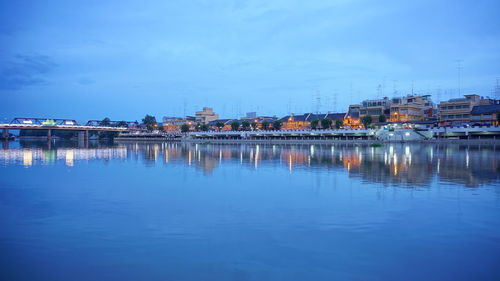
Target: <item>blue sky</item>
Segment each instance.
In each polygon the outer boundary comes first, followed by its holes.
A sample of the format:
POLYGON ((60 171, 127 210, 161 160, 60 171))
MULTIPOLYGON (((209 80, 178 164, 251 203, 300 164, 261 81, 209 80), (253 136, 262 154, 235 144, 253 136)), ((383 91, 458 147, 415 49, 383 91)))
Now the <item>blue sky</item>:
POLYGON ((87 119, 101 119, 107 116, 114 120, 139 120, 146 114, 176 116, 190 114, 204 106, 210 106, 223 117, 233 117, 252 111, 267 115, 284 115, 289 112, 332 111, 345 111, 348 105, 366 98, 409 94, 413 86, 414 93, 430 93, 435 98, 445 99, 458 95, 457 59, 462 61, 461 92, 490 96, 500 72, 500 1, 299 1, 291 0, 269 1, 260 0, 238 1, 197 0, 192 1, 0 1, 0 111, 2 120, 24 116, 87 119))

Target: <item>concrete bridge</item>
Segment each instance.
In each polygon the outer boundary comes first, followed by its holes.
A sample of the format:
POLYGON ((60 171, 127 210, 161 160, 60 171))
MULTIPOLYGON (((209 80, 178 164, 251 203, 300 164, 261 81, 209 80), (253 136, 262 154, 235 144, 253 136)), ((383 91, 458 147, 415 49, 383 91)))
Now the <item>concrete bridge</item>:
POLYGON ((87 142, 89 137, 89 131, 99 131, 120 132, 124 132, 130 130, 127 126, 130 124, 134 124, 137 122, 115 121, 110 121, 110 125, 120 123, 128 125, 122 127, 112 126, 104 126, 96 125, 96 123, 91 123, 95 120, 88 121, 86 125, 79 125, 75 120, 69 119, 34 118, 14 118, 9 124, 0 124, 0 129, 2 129, 2 139, 9 139, 9 130, 47 130, 47 138, 50 142, 52 138, 52 131, 55 130, 74 131, 78 132, 78 137, 79 141, 87 142))

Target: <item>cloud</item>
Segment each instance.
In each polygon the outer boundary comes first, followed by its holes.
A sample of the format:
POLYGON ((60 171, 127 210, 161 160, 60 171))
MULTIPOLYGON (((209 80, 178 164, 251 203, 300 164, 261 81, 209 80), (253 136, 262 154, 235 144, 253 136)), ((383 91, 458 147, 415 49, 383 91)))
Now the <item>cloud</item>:
POLYGON ((38 54, 28 55, 19 54, 8 60, 1 63, 0 70, 0 90, 19 90, 25 87, 46 84, 44 76, 53 71, 58 65, 48 56, 38 54))

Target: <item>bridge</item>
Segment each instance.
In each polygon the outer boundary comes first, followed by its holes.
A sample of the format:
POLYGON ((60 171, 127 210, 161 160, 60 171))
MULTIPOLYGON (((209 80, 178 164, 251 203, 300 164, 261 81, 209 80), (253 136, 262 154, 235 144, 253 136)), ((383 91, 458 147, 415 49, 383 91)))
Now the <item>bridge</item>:
POLYGON ((77 121, 72 119, 35 118, 18 117, 13 119, 9 124, 0 124, 0 129, 2 129, 2 139, 9 139, 9 130, 47 130, 47 137, 49 141, 52 139, 52 131, 55 130, 74 131, 78 132, 78 136, 79 140, 88 141, 89 135, 89 131, 124 132, 130 130, 129 126, 134 126, 139 124, 137 122, 123 121, 109 121, 109 125, 101 125, 103 121, 90 120, 84 125, 79 125, 77 121))

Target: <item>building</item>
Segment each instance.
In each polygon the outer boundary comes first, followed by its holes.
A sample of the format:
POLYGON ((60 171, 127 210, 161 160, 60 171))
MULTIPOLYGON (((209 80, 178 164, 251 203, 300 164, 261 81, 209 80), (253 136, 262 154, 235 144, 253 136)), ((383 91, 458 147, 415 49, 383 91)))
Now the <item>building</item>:
POLYGON ((482 125, 492 125, 499 126, 500 110, 500 102, 495 100, 495 104, 485 105, 474 106, 471 111, 471 121, 473 125, 477 124, 482 125))
POLYGON ((318 114, 311 113, 307 113, 300 115, 287 115, 279 120, 283 123, 282 130, 294 130, 311 129, 311 123, 314 119, 319 121, 318 127, 321 127, 321 120, 325 119, 329 119, 333 121, 331 126, 334 126, 336 120, 344 120, 346 113, 324 113, 318 114))
POLYGON ((440 102, 439 107, 439 123, 442 125, 459 125, 463 123, 468 123, 472 121, 471 114, 472 109, 476 106, 495 104, 495 101, 490 99, 484 99, 478 95, 472 94, 470 95, 464 95, 464 98, 459 98, 451 99, 447 101, 440 102))
POLYGON ((362 101, 362 102, 359 108, 359 117, 362 118, 368 115, 370 115, 374 121, 378 119, 380 115, 385 115, 387 118, 390 114, 390 107, 392 103, 391 99, 385 97, 381 99, 367 100, 362 101))
POLYGON ((344 127, 351 128, 355 129, 362 128, 362 124, 361 122, 359 113, 360 109, 360 105, 350 105, 348 111, 343 120, 343 123, 344 127))
POLYGON ((419 96, 409 95, 405 97, 392 98, 390 108, 390 114, 387 119, 390 122, 405 123, 409 123, 417 121, 429 120, 434 117, 435 113, 434 105, 430 98, 430 95, 425 95, 419 96))
POLYGON ((208 107, 203 107, 203 111, 199 111, 195 113, 195 121, 196 123, 207 124, 211 121, 219 119, 219 115, 214 112, 213 113, 213 109, 208 107))
POLYGON ((162 120, 163 121, 163 125, 164 131, 180 131, 180 127, 184 124, 188 124, 189 126, 194 128, 195 124, 196 124, 195 119, 195 117, 189 116, 182 118, 184 117, 170 117, 164 116, 162 120))

